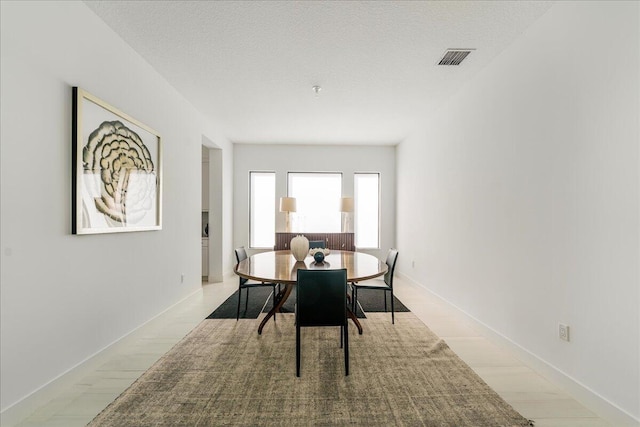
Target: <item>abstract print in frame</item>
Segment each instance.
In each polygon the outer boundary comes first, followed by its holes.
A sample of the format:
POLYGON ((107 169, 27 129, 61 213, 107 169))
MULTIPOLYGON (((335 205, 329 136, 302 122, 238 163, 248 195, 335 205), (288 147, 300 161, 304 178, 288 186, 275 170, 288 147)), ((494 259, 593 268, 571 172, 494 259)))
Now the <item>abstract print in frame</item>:
POLYGON ((89 234, 136 231, 157 230, 162 229, 162 175, 161 163, 162 157, 161 138, 157 132, 83 90, 73 86, 72 137, 73 141, 72 234, 89 234))

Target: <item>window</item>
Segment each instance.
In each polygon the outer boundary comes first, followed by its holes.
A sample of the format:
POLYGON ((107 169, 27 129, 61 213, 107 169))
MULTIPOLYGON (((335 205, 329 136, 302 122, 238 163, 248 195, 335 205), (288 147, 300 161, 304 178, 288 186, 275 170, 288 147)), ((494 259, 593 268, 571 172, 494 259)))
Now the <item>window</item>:
POLYGON ((341 214, 338 209, 342 192, 342 173, 297 173, 289 172, 288 177, 288 196, 296 198, 297 212, 292 215, 291 227, 293 232, 341 232, 341 214))
POLYGON ((379 193, 379 183, 380 177, 378 173, 356 173, 354 176, 354 191, 355 239, 355 245, 359 248, 379 248, 379 193))
POLYGON ((275 241, 275 172, 250 172, 250 226, 249 230, 250 238, 250 247, 259 248, 273 248, 275 241))

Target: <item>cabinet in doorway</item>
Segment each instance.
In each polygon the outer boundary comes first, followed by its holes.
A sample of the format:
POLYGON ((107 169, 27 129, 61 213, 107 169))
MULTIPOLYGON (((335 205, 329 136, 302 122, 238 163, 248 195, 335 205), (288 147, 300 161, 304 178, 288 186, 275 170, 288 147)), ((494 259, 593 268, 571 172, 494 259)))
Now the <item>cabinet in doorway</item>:
POLYGON ((209 161, 203 159, 202 164, 202 193, 201 197, 202 201, 202 211, 209 211, 209 161))
POLYGON ((202 276, 206 278, 209 274, 209 270, 208 249, 208 238, 202 238, 202 276))

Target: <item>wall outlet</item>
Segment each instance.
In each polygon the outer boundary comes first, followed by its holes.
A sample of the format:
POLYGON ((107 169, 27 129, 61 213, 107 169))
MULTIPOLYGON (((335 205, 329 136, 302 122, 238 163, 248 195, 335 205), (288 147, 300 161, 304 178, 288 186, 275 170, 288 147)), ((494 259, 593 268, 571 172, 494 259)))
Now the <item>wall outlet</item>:
POLYGON ((562 340, 569 342, 570 340, 570 330, 569 326, 564 324, 560 323, 558 329, 559 338, 562 340))
POLYGON ((184 273, 182 273, 180 278, 181 282, 179 283, 184 283, 184 277, 185 277, 184 273))
POLYGON ((415 268, 415 262, 416 261, 412 260, 412 268, 415 268))

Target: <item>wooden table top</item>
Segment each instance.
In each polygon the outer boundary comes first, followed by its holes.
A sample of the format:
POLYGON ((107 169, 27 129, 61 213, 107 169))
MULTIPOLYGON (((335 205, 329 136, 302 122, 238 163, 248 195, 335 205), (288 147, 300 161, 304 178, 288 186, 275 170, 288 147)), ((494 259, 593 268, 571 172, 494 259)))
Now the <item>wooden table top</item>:
POLYGON ((386 263, 369 254, 358 252, 331 250, 330 254, 326 256, 323 264, 316 264, 312 256, 307 256, 304 261, 297 262, 289 250, 281 250, 259 253, 251 256, 237 264, 234 272, 238 275, 245 278, 259 281, 274 282, 285 284, 295 284, 297 280, 297 269, 322 270, 347 268, 347 282, 356 282, 371 279, 383 275, 388 271, 386 263))

